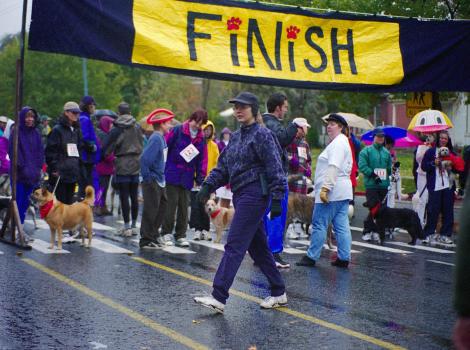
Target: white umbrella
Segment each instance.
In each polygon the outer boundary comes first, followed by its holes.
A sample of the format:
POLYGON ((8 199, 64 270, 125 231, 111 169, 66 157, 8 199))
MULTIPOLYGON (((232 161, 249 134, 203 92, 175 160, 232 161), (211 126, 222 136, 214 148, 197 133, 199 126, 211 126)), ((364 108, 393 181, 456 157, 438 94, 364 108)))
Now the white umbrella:
POLYGON ((234 111, 232 107, 229 108, 219 113, 220 116, 224 117, 228 117, 233 116, 234 111))
MULTIPOLYGON (((349 113, 340 112, 338 113, 334 113, 343 117, 347 122, 349 127, 353 127, 361 129, 370 130, 374 129, 373 125, 370 121, 355 114, 349 113)), ((322 116, 322 120, 326 120, 330 114, 328 114, 323 117, 322 116)))

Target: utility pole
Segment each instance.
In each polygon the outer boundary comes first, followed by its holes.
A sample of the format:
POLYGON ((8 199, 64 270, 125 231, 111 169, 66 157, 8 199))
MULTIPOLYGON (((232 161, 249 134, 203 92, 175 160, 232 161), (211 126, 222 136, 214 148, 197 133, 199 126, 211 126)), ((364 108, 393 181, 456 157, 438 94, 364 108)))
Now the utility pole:
POLYGON ((86 58, 82 58, 82 71, 84 86, 84 96, 87 96, 88 94, 88 87, 87 70, 87 60, 86 58))

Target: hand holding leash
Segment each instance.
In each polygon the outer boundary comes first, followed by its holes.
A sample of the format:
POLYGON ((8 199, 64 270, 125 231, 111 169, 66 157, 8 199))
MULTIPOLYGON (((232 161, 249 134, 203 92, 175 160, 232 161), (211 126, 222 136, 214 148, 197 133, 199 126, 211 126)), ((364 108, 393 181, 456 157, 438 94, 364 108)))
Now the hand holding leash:
POLYGON ((210 191, 211 193, 209 186, 205 184, 203 184, 200 189, 196 196, 197 201, 203 204, 204 204, 209 200, 210 196, 210 191))

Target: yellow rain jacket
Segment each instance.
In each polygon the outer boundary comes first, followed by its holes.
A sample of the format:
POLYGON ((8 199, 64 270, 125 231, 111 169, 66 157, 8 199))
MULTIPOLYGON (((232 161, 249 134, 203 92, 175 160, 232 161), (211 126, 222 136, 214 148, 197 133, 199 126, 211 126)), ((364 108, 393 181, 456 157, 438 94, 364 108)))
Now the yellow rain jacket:
POLYGON ((206 178, 209 175, 211 170, 216 167, 219 155, 219 151, 217 143, 214 141, 215 129, 214 124, 210 121, 209 120, 206 124, 202 125, 202 130, 203 130, 209 126, 212 126, 213 131, 211 137, 207 139, 206 138, 207 148, 207 152, 208 156, 207 163, 207 174, 206 178))

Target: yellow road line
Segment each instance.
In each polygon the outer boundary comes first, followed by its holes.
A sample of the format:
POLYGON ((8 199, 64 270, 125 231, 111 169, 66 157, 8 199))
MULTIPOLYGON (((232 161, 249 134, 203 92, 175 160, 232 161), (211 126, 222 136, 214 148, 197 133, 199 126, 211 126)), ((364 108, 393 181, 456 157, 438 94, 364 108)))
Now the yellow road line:
MULTIPOLYGON (((381 340, 353 330, 347 328, 309 315, 304 314, 286 307, 281 307, 274 310, 296 317, 323 327, 331 329, 344 334, 381 347, 385 349, 396 350, 404 350, 405 348, 386 341, 381 340)), ((132 257, 131 259, 139 262, 159 269, 179 276, 211 287, 213 282, 164 265, 138 257, 132 257)), ((230 289, 230 294, 235 295, 243 299, 259 303, 262 301, 261 299, 237 290, 230 289)))
POLYGON ((71 279, 28 258, 24 258, 22 261, 39 270, 74 288, 83 293, 116 310, 154 330, 192 349, 204 350, 209 348, 179 333, 156 322, 149 318, 130 309, 95 291, 71 279))

